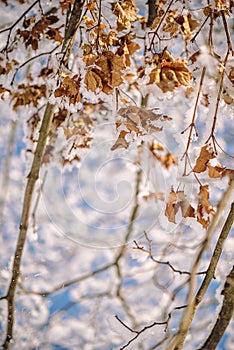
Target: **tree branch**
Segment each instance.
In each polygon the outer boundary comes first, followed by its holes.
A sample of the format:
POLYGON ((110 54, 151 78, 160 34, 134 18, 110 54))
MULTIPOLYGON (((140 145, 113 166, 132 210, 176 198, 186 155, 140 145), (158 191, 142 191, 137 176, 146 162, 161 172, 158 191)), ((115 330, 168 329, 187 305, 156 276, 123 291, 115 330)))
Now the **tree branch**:
POLYGON ((194 299, 195 288, 196 289, 197 270, 202 257, 209 243, 215 229, 218 223, 219 219, 228 199, 231 194, 234 187, 234 179, 230 184, 227 190, 224 194, 220 202, 216 213, 207 231, 206 237, 193 265, 191 272, 190 280, 190 284, 188 296, 187 301, 187 307, 184 314, 180 324, 179 330, 172 339, 168 346, 165 350, 181 350, 189 330, 191 324, 199 304, 203 297, 214 275, 215 270, 222 251, 223 242, 227 237, 232 225, 234 218, 234 203, 232 203, 231 208, 217 243, 205 277, 203 283, 194 299))
MULTIPOLYGON (((39 176, 39 172, 45 149, 47 139, 51 126, 54 114, 55 106, 48 102, 46 108, 39 133, 39 138, 34 155, 30 173, 29 173, 26 187, 24 195, 23 206, 17 244, 14 256, 12 275, 8 290, 6 296, 8 308, 7 327, 6 336, 3 345, 3 350, 8 350, 13 338, 14 315, 15 309, 15 293, 20 273, 20 269, 23 250, 25 244, 28 226, 34 187, 39 176)), ((76 0, 73 6, 72 14, 65 32, 65 37, 62 48, 64 48, 69 40, 69 52, 67 52, 67 59, 69 58, 68 53, 70 54, 72 47, 71 40, 75 34, 79 24, 82 7, 85 1, 81 0, 76 0), (73 18, 76 14, 77 18, 73 18)), ((9 36, 12 29, 19 21, 19 18, 10 28, 9 36)), ((37 1, 31 6, 33 6, 39 1, 37 1)))
POLYGON ((7 350, 13 337, 14 314, 15 308, 15 292, 18 280, 20 273, 20 268, 22 255, 27 233, 30 211, 34 188, 39 175, 41 163, 45 148, 47 138, 50 128, 54 113, 55 106, 48 103, 45 112, 43 120, 41 125, 39 138, 35 152, 33 161, 30 173, 29 173, 23 202, 23 206, 20 225, 19 230, 20 228, 17 245, 14 257, 12 276, 11 279, 6 298, 8 303, 8 313, 7 332, 5 340, 3 344, 3 349, 7 350))
POLYGON ((147 27, 150 27, 153 23, 157 15, 157 11, 158 7, 157 2, 156 0, 148 0, 148 12, 147 27))
MULTIPOLYGON (((234 266, 231 271, 227 277, 226 276, 226 281, 224 287, 221 294, 225 296, 224 297, 221 310, 219 314, 215 324, 211 332, 203 346, 198 350, 205 350, 214 349, 216 348, 232 318, 234 310, 234 266)), ((234 207, 234 202, 233 205, 234 207)))

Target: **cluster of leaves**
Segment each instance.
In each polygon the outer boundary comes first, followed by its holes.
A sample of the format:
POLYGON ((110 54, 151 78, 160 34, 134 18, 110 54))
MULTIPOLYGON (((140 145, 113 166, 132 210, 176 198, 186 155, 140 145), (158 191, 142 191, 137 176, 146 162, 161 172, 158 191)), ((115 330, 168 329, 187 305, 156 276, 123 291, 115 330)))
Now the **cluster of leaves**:
POLYGON ((59 21, 58 17, 53 15, 48 16, 42 16, 40 20, 35 23, 36 19, 35 17, 31 17, 27 19, 24 19, 23 24, 24 30, 18 29, 16 33, 20 38, 22 38, 26 48, 29 46, 31 46, 33 50, 37 50, 39 45, 39 41, 40 41, 42 36, 50 40, 56 41, 58 44, 62 44, 63 39, 60 33, 61 26, 57 28, 50 26, 59 21))

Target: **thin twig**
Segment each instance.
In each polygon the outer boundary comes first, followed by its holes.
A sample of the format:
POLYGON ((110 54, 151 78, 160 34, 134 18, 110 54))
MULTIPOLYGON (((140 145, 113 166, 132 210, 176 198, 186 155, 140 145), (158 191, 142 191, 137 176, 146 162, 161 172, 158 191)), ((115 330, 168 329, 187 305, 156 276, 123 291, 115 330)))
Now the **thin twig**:
POLYGON ((151 324, 147 326, 146 326, 139 331, 134 330, 127 325, 116 315, 115 314, 115 318, 127 329, 131 332, 137 334, 134 337, 129 340, 126 344, 122 346, 119 350, 122 350, 126 348, 144 332, 149 329, 154 327, 158 325, 167 325, 169 321, 169 315, 166 321, 160 322, 154 322, 151 324))
POLYGON ((174 0, 171 0, 169 4, 168 5, 167 10, 166 8, 165 12, 159 22, 156 29, 155 30, 153 34, 153 36, 151 40, 150 47, 151 48, 152 48, 154 41, 155 37, 156 37, 160 27, 161 27, 162 24, 169 10, 172 5, 174 0))
POLYGON ((197 137, 198 135, 197 129, 195 125, 195 120, 197 112, 197 109, 200 97, 201 92, 206 70, 206 67, 203 67, 200 80, 199 87, 195 103, 193 113, 192 120, 190 124, 187 129, 184 130, 180 133, 182 134, 189 129, 189 134, 186 149, 181 159, 183 159, 185 156, 185 162, 183 175, 185 176, 187 171, 188 153, 189 148, 192 140, 192 133, 194 128, 197 137))
MULTIPOLYGON (((149 249, 145 249, 143 246, 139 246, 139 244, 134 239, 134 244, 137 246, 132 248, 135 249, 137 249, 142 251, 148 253, 151 260, 158 264, 165 265, 167 265, 173 272, 178 273, 181 275, 184 274, 190 275, 191 273, 192 272, 186 271, 185 271, 178 269, 174 268, 174 266, 168 261, 163 261, 155 259, 152 253, 152 240, 149 240, 149 249)), ((202 272, 197 272, 198 275, 201 275, 206 273, 206 271, 200 271, 202 272)))
POLYGON ((45 297, 57 292, 72 285, 77 284, 94 276, 102 272, 107 270, 115 265, 115 261, 114 263, 112 262, 97 269, 84 275, 73 279, 66 282, 61 283, 56 286, 50 290, 48 291, 35 291, 26 289, 23 285, 19 283, 20 288, 27 294, 31 294, 44 296, 45 297))
POLYGON ((206 142, 207 143, 212 139, 214 150, 217 153, 216 147, 214 139, 215 139, 215 130, 217 119, 218 111, 221 98, 222 91, 223 87, 223 83, 226 66, 229 54, 230 54, 230 50, 228 49, 224 60, 222 70, 221 77, 218 94, 217 96, 215 110, 214 114, 213 121, 210 134, 206 142))
POLYGON ((41 53, 37 55, 30 58, 23 63, 18 67, 17 68, 15 71, 11 81, 10 85, 13 85, 15 78, 15 77, 19 70, 29 63, 30 62, 42 56, 49 55, 50 55, 61 45, 58 45, 55 47, 50 51, 45 53, 41 53))

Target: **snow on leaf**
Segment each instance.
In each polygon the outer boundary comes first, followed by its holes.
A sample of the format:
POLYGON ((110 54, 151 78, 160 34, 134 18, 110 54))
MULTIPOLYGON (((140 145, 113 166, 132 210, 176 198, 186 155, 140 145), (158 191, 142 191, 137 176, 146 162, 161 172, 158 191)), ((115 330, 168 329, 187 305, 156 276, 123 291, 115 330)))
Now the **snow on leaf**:
MULTIPOLYGON (((116 121, 116 128, 124 127, 124 133, 120 132, 117 142, 118 147, 116 147, 116 143, 111 149, 113 150, 117 148, 128 148, 129 144, 125 138, 127 134, 135 133, 138 136, 142 136, 148 134, 152 134, 153 132, 157 132, 163 129, 154 125, 154 122, 160 118, 160 116, 151 110, 144 109, 134 106, 130 106, 128 107, 120 108, 117 114, 121 117, 116 121)), ((134 134, 133 135, 133 141, 134 139, 134 134)))
POLYGON ((137 15, 138 9, 135 4, 134 1, 130 0, 125 0, 120 4, 119 2, 115 2, 112 6, 112 10, 114 14, 118 17, 117 24, 117 30, 120 31, 124 29, 130 29, 131 27, 132 22, 136 21, 137 19, 137 15))
POLYGON ((196 161, 196 163, 193 169, 194 172, 199 173, 203 172, 206 170, 209 160, 215 158, 215 154, 211 145, 209 144, 206 145, 201 148, 201 150, 199 156, 196 161))
POLYGON ((59 87, 55 90, 54 95, 56 97, 67 96, 69 99, 69 103, 71 104, 75 104, 76 102, 80 102, 82 98, 81 99, 80 88, 80 81, 78 76, 77 78, 76 74, 74 77, 65 76, 65 77, 62 82, 61 82, 59 87))
POLYGON ((165 49, 161 54, 155 54, 154 58, 154 62, 157 64, 155 68, 152 69, 149 75, 150 79, 148 84, 156 84, 163 92, 172 91, 177 87, 184 86, 189 86, 192 76, 187 67, 186 61, 172 58, 174 57, 165 49))
POLYGON ((165 214, 170 222, 176 223, 175 218, 177 213, 180 208, 181 210, 182 215, 185 219, 187 217, 195 217, 195 211, 193 207, 190 204, 186 196, 183 191, 174 191, 173 187, 172 187, 169 195, 167 204, 166 205, 165 214))

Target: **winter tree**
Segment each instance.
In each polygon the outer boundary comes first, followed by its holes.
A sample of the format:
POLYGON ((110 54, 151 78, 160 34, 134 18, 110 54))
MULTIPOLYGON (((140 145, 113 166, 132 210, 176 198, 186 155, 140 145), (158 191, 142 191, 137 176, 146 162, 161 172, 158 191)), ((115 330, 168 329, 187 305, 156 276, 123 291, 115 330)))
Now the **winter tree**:
POLYGON ((1 185, 0 211, 1 233, 0 325, 2 349, 53 350, 71 349, 98 350, 121 349, 206 350, 234 348, 232 315, 234 307, 233 232, 231 228, 234 219, 233 133, 234 99, 233 0, 160 0, 156 1, 120 0, 107 1, 103 0, 2 0, 0 29, 1 185))

